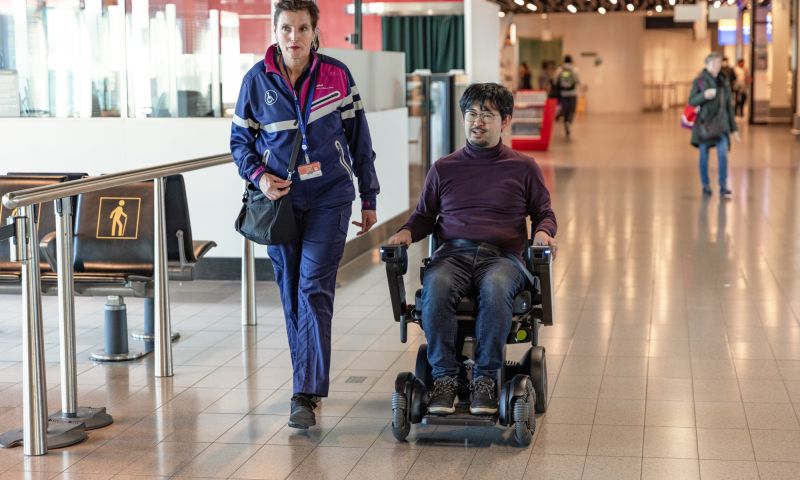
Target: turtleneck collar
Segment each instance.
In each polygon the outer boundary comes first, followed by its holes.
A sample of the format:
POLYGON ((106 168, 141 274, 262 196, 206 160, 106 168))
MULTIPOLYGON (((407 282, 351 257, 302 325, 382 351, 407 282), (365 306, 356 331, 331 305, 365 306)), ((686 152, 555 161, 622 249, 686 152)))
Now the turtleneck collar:
POLYGON ((476 147, 467 141, 464 150, 465 154, 468 158, 480 160, 488 160, 498 158, 505 147, 501 138, 497 145, 493 147, 485 148, 476 147))

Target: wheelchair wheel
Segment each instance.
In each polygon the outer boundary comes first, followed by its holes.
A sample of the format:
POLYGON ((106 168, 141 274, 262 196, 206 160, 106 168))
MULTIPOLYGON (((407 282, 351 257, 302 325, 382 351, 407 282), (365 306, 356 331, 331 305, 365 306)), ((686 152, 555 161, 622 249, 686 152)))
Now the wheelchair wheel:
POLYGON ((518 445, 523 446, 529 446, 536 428, 535 419, 535 405, 537 396, 532 384, 527 380, 525 389, 527 393, 521 397, 517 397, 513 404, 513 417, 514 438, 518 445))
POLYGON ((535 413, 540 414, 545 413, 547 408, 547 401, 548 389, 546 360, 544 347, 536 346, 529 349, 524 362, 536 392, 535 413))
POLYGON ((413 399, 413 393, 414 375, 408 372, 403 372, 397 376, 395 384, 395 391, 392 396, 392 432, 395 438, 400 441, 404 441, 410 432, 411 420, 411 407, 413 399))
POLYGON ((423 382, 427 390, 431 390, 433 386, 432 369, 428 361, 427 354, 427 344, 423 344, 419 346, 415 367, 415 376, 423 382))

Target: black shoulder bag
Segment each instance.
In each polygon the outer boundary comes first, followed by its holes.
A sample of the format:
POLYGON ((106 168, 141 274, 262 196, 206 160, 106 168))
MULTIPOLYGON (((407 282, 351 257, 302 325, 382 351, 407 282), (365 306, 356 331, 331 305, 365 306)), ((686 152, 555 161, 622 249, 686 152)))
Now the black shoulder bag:
POLYGON ((698 127, 698 139, 705 143, 710 142, 717 143, 722 137, 728 133, 727 116, 727 107, 726 103, 731 100, 724 97, 724 88, 721 86, 717 86, 718 91, 717 98, 719 105, 719 109, 709 118, 699 119, 696 123, 698 127))
MULTIPOLYGON (((244 237, 258 244, 269 245, 285 243, 296 238, 297 230, 291 199, 286 195, 276 200, 269 200, 258 187, 248 182, 242 198, 243 204, 235 222, 235 229, 244 237)), ((293 147, 291 159, 288 168, 289 178, 294 171, 301 143, 301 136, 299 129, 293 147)))

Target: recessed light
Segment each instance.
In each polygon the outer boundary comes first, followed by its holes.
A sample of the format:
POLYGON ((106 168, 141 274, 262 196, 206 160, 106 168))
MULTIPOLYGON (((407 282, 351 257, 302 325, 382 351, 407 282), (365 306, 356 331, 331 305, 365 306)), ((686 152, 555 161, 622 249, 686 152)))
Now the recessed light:
POLYGON ((506 16, 505 12, 501 11, 498 12, 498 17, 500 18, 504 18, 506 16))
POLYGON ((522 6, 523 6, 525 2, 523 1, 525 0, 514 0, 517 5, 522 6))
POLYGON ((606 14, 606 10, 603 6, 599 7, 597 11, 602 15, 606 14))
POLYGON ((567 10, 571 13, 577 13, 577 9, 574 4, 570 4, 567 6, 567 10))
POLYGON ((526 6, 529 10, 534 11, 534 12, 538 10, 538 8, 535 4, 531 3, 528 3, 526 6))
POLYGON ((633 4, 632 3, 628 3, 626 7, 629 12, 633 12, 635 8, 633 4))
POLYGON ((660 5, 656 5, 655 10, 656 12, 661 13, 663 11, 663 7, 660 5))

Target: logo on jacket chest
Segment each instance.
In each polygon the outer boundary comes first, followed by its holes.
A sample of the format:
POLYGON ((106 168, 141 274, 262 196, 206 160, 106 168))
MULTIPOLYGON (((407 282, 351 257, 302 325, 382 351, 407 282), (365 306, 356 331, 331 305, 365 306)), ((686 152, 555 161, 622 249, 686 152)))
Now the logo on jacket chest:
POLYGON ((269 106, 273 105, 277 100, 277 93, 273 90, 267 90, 265 93, 265 103, 269 106))

